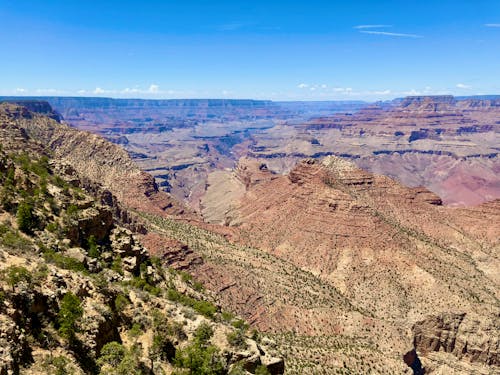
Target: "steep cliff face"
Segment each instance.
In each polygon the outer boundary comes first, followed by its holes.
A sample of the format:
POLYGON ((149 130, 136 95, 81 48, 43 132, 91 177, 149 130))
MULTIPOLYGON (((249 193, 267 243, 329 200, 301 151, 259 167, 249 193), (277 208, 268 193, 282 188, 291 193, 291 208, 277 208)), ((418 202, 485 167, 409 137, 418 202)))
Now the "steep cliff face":
MULTIPOLYGON (((18 108, 13 111, 20 111, 25 118, 32 118, 32 114, 35 113, 40 114, 59 122, 62 120, 62 116, 58 112, 53 109, 47 101, 37 100, 30 100, 8 99, 0 99, 0 103, 9 103, 15 105, 11 107, 11 109, 18 108)), ((9 111, 8 107, 4 107, 2 110, 9 111)))
POLYGON ((442 313, 444 314, 429 316, 425 319, 416 323, 413 327, 414 341, 415 348, 424 355, 434 352, 440 352, 451 353, 458 359, 464 359, 471 362, 476 362, 495 367, 500 365, 500 358, 498 328, 500 325, 500 320, 498 316, 479 316, 472 314, 442 313))

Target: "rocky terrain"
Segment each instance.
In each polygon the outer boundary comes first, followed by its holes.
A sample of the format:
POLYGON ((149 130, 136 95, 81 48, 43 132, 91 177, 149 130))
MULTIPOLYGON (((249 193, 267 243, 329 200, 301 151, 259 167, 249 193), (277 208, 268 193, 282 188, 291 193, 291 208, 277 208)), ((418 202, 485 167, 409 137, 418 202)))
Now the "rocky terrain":
POLYGON ((500 198, 500 183, 499 178, 500 164, 498 155, 500 140, 500 99, 484 99, 466 98, 458 100, 450 96, 438 97, 411 97, 389 103, 377 103, 366 107, 353 114, 339 114, 332 116, 314 118, 301 124, 288 124, 270 129, 264 134, 253 137, 254 141, 248 149, 247 156, 266 162, 270 168, 278 172, 288 172, 297 160, 306 157, 319 157, 327 155, 336 155, 351 159, 360 167, 378 174, 383 174, 396 179, 408 186, 424 186, 439 195, 446 205, 469 206, 500 198))
POLYGON ((140 168, 154 175, 160 188, 197 211, 212 215, 202 206, 207 204, 206 185, 219 184, 226 176, 223 170, 235 168, 241 157, 256 159, 278 173, 288 173, 299 160, 307 157, 320 158, 331 154, 347 158, 366 170, 394 178, 408 186, 424 186, 440 196, 446 206, 471 206, 500 198, 500 164, 498 159, 500 99, 496 97, 473 97, 430 96, 399 99, 389 102, 369 104, 359 102, 280 102, 241 100, 145 100, 94 98, 47 98, 68 124, 101 135, 125 148, 140 168))
MULTIPOLYGON (((308 120, 311 116, 328 115, 339 112, 354 111, 363 106, 364 102, 279 102, 248 100, 157 100, 48 97, 43 99, 49 102, 71 126, 98 134, 126 149, 140 168, 155 177, 160 189, 169 192, 179 200, 194 209, 199 210, 200 198, 204 195, 208 176, 211 172, 234 167, 241 154, 245 151, 252 134, 261 132, 287 121, 292 123, 308 120)), ((20 98, 2 98, 11 101, 17 102, 20 98)))
MULTIPOLYGON (((292 316, 280 310, 281 324, 294 326, 298 333, 313 337, 329 335, 372 337, 372 343, 389 357, 398 358, 413 342, 427 368, 438 373, 490 373, 491 369, 471 367, 468 362, 491 365, 498 359, 499 268, 500 222, 499 200, 471 209, 444 208, 439 197, 424 188, 407 188, 386 177, 373 175, 357 168, 353 163, 334 157, 327 157, 321 163, 311 158, 301 162, 286 176, 274 174, 262 164, 246 160, 235 171, 233 178, 245 192, 236 203, 228 202, 217 221, 236 228, 233 240, 255 248, 264 249, 270 254, 311 273, 350 307, 342 309, 340 301, 330 311, 324 306, 319 313, 297 305, 292 316), (451 327, 440 321, 449 316, 460 316, 460 321, 451 327), (451 353, 455 356, 446 356, 441 352, 451 353), (464 324, 459 327, 465 315, 464 324)), ((301 289, 314 285, 309 281, 301 289)))
MULTIPOLYGON (((349 161, 333 157, 303 160, 286 175, 277 174, 263 160, 243 159, 234 171, 226 170, 208 187, 203 209, 211 224, 159 189, 154 180, 140 171, 120 147, 92 134, 78 131, 18 105, 3 105, 1 109, 1 140, 5 163, 14 163, 15 190, 1 214, 6 223, 4 233, 13 233, 31 244, 23 248, 22 241, 0 246, 7 261, 1 263, 6 275, 2 280, 6 326, 16 329, 41 325, 44 335, 56 338, 57 344, 46 345, 30 327, 25 335, 9 334, 0 337, 20 337, 19 343, 7 352, 22 371, 36 373, 43 366, 75 366, 76 371, 90 371, 62 329, 67 308, 79 317, 69 321, 76 343, 85 344, 94 371, 106 372, 133 363, 145 371, 182 372, 193 355, 212 359, 213 369, 223 362, 225 372, 242 373, 240 366, 255 373, 283 373, 283 358, 287 374, 323 373, 420 374, 423 366, 429 374, 488 374, 498 372, 499 302, 498 290, 500 202, 494 201, 472 208, 442 207, 442 199, 423 187, 408 188, 389 178, 362 171, 349 161), (57 208, 34 202, 31 212, 37 219, 26 234, 16 220, 23 198, 40 194, 57 208), (35 294, 54 293, 49 309, 32 302, 26 311, 14 303, 25 286, 35 294), (112 321, 119 333, 110 333, 105 343, 97 343, 95 333, 101 321, 112 321), (25 271, 8 268, 14 264, 32 271, 47 265, 48 275, 27 278, 25 271), (40 164, 46 168, 47 193, 33 192, 41 184, 40 164), (164 351, 155 357, 154 337, 160 343, 164 351), (155 324, 158 309, 168 324, 155 324), (35 323, 25 326, 22 316, 29 316, 35 323), (184 335, 177 336, 177 322, 182 324, 184 335), (234 316, 242 316, 257 334, 234 316), (22 150, 29 153, 19 160, 14 156, 22 150), (33 191, 24 186, 27 180, 33 181, 33 191), (248 349, 237 347, 243 337, 248 349), (60 286, 54 279, 53 273, 60 273, 60 286), (214 334, 208 334, 204 322, 210 325, 214 334)), ((3 181, 12 177, 12 168, 3 168, 3 181)))
POLYGON ((283 374, 284 359, 273 356, 275 342, 249 329, 248 324, 220 307, 213 294, 185 272, 172 256, 178 249, 174 240, 163 242, 164 253, 154 257, 143 244, 140 235, 145 229, 129 210, 141 208, 150 212, 181 213, 167 195, 158 192, 152 178, 138 171, 122 150, 98 137, 69 128, 46 116, 42 105, 26 107, 4 103, 0 107, 0 180, 2 185, 0 215, 0 374, 181 374, 192 373, 215 374, 283 374), (131 187, 112 184, 113 194, 108 189, 113 177, 119 179, 128 174, 131 187), (130 195, 130 188, 143 195, 143 206, 135 204, 130 195), (78 151, 79 158, 69 151, 70 147, 78 151), (154 206, 163 202, 170 204, 154 206))

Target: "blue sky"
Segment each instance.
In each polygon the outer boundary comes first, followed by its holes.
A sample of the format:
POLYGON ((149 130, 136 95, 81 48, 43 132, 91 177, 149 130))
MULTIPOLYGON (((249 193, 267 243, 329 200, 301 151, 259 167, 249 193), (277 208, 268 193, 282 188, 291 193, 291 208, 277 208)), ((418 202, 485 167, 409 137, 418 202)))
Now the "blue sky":
POLYGON ((364 100, 387 99, 413 94, 500 94, 500 0, 421 0, 271 1, 237 1, 81 0, 0 0, 0 95, 64 95, 163 98, 192 98, 221 97, 287 100, 364 100))

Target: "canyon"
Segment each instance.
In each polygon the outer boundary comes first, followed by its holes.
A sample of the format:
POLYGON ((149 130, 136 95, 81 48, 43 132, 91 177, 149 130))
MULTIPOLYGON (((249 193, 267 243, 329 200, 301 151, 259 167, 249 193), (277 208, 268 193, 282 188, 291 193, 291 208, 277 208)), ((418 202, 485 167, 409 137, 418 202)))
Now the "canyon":
MULTIPOLYGON (((126 227, 143 243, 147 253, 161 260, 162 265, 186 272, 202 285, 217 306, 243 318, 263 335, 275 350, 273 362, 283 357, 287 374, 315 373, 422 373, 421 364, 429 374, 488 374, 499 370, 499 299, 500 201, 492 199, 473 207, 446 205, 446 199, 421 186, 408 187, 392 178, 361 169, 357 165, 362 156, 341 158, 322 151, 313 158, 305 152, 268 157, 266 148, 255 148, 281 129, 297 132, 312 126, 317 143, 309 141, 309 147, 322 146, 321 134, 332 131, 357 132, 345 123, 341 130, 331 125, 348 117, 368 117, 367 112, 382 112, 409 122, 409 114, 395 115, 407 106, 413 115, 418 109, 426 120, 437 110, 449 115, 450 107, 464 106, 461 100, 428 98, 413 99, 399 103, 379 103, 376 109, 350 109, 351 114, 324 115, 324 104, 312 106, 305 113, 289 107, 278 125, 253 132, 242 143, 229 142, 231 152, 218 153, 227 157, 228 166, 205 161, 176 171, 185 173, 191 168, 193 176, 207 178, 195 204, 174 188, 180 180, 169 177, 169 189, 141 169, 144 165, 130 149, 130 142, 118 142, 115 136, 130 138, 130 133, 105 134, 114 144, 97 135, 81 131, 58 122, 43 105, 11 105, 3 108, 2 129, 17 128, 20 136, 2 135, 2 147, 9 150, 27 148, 50 151, 55 168, 108 208, 119 225, 126 227), (203 164, 207 167, 200 173, 196 168, 203 164)), ((494 127, 479 131, 487 154, 496 148, 494 127)), ((494 121, 494 103, 482 103, 491 118, 471 112, 485 123, 494 121)), ((454 126, 449 124, 448 135, 464 142, 454 126)), ((219 139, 192 141, 208 143, 208 153, 219 139)), ((450 139, 438 140, 431 134, 430 141, 443 146, 450 139)), ((375 139, 384 126, 373 123, 375 139)), ((427 141, 408 139, 390 146, 427 141)), ((275 143, 275 148, 288 147, 283 141, 275 143)), ((413 137, 407 131, 394 137, 413 137)), ((171 137, 162 147, 175 141, 171 137)))
POLYGON ((125 148, 139 167, 154 176, 161 189, 169 192, 179 200, 209 218, 211 214, 206 207, 211 205, 207 186, 224 184, 242 156, 265 163, 270 170, 281 174, 288 173, 299 160, 309 157, 317 158, 334 155, 349 159, 365 170, 391 177, 410 187, 424 186, 440 196, 446 206, 474 206, 500 197, 499 124, 500 99, 496 97, 474 97, 430 96, 398 99, 388 102, 367 103, 361 102, 281 102, 242 100, 141 100, 95 98, 46 98, 66 122, 79 129, 94 132, 125 148))

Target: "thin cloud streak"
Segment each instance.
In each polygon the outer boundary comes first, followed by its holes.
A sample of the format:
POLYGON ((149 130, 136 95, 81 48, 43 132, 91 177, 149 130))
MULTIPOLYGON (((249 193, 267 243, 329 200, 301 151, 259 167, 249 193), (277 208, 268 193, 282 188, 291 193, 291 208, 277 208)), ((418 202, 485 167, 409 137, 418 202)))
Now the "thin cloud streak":
POLYGON ((352 27, 355 29, 364 29, 381 28, 388 28, 392 27, 392 25, 388 25, 377 24, 373 25, 359 25, 352 27))
POLYGON ((491 23, 489 24, 485 24, 484 26, 492 28, 500 28, 500 23, 491 23))
POLYGON ((360 33, 370 34, 375 35, 380 35, 397 37, 414 38, 423 38, 423 36, 414 34, 398 33, 387 32, 381 31, 361 30, 360 33))

